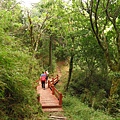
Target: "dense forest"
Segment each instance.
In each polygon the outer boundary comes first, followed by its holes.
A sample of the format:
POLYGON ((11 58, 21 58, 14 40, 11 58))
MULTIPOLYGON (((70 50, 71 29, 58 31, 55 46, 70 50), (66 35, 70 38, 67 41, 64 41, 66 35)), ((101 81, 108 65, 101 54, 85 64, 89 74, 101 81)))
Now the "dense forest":
POLYGON ((67 63, 69 70, 67 76, 62 76, 61 78, 63 82, 62 86, 57 86, 61 91, 64 96, 63 101, 63 108, 68 120, 120 120, 120 0, 67 0, 69 1, 61 0, 42 0, 38 3, 33 4, 30 9, 24 8, 15 0, 0 0, 0 120, 47 120, 43 115, 40 104, 38 104, 36 97, 35 82, 39 77, 41 71, 48 69, 51 75, 55 72, 57 62, 64 61, 67 63))

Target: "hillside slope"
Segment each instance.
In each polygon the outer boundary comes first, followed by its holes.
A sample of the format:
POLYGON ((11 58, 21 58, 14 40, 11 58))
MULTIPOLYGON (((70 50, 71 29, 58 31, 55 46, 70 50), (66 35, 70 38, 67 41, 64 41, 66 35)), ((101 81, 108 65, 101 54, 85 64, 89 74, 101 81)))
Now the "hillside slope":
MULTIPOLYGON (((88 106, 83 103, 80 102, 80 99, 74 96, 69 95, 69 93, 65 93, 67 94, 63 94, 63 101, 64 117, 65 115, 68 120, 120 120, 120 119, 116 119, 110 116, 105 112, 99 111, 94 110, 93 108, 89 108, 88 106)), ((57 85, 56 87, 62 92, 64 91, 64 88, 66 84, 68 76, 69 68, 68 63, 63 61, 61 62, 57 62, 56 72, 60 77, 60 81, 57 85)), ((63 114, 62 115, 63 117, 63 114)))

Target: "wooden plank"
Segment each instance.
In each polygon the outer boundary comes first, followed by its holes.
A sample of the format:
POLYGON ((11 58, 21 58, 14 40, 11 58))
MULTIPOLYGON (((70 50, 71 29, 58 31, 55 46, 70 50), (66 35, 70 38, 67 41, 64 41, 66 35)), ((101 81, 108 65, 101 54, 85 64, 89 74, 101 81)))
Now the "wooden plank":
POLYGON ((61 108, 43 108, 42 110, 45 112, 63 112, 63 109, 61 108))
POLYGON ((56 116, 49 116, 49 118, 59 119, 66 120, 66 117, 56 116))
POLYGON ((40 94, 40 101, 39 101, 42 107, 43 111, 58 111, 56 110, 60 111, 64 111, 62 110, 62 106, 60 105, 59 104, 59 100, 54 96, 56 95, 52 95, 52 91, 51 91, 49 87, 48 89, 48 84, 46 84, 46 86, 45 91, 43 88, 42 90, 41 84, 41 82, 39 86, 37 86, 37 94, 40 94))

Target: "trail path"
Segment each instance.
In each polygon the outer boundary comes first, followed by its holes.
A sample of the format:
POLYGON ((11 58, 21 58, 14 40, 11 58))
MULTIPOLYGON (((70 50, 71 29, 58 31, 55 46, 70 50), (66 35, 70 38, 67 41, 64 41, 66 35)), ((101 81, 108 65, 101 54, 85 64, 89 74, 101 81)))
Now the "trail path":
MULTIPOLYGON (((42 106, 42 108, 44 112, 49 112, 49 117, 47 117, 51 120, 67 120, 65 116, 64 118, 64 112, 61 106, 59 106, 58 101, 54 95, 53 96, 49 87, 48 89, 48 84, 46 84, 46 89, 44 89, 46 90, 42 89, 41 84, 40 82, 40 84, 37 88, 37 93, 40 94, 40 103, 42 106)), ((63 69, 65 71, 64 73, 65 75, 67 71, 68 74, 68 67, 66 67, 65 62, 58 62, 57 65, 55 75, 56 76, 58 74, 60 80, 63 73, 63 69)), ((60 82, 57 84, 62 84, 61 79, 60 82)), ((49 79, 51 79, 50 77, 49 79)))
POLYGON ((43 112, 50 111, 48 112, 53 111, 51 112, 56 111, 63 111, 62 106, 59 105, 59 101, 58 100, 55 96, 56 95, 52 95, 52 91, 51 91, 49 87, 48 89, 48 84, 45 85, 45 91, 41 86, 41 82, 37 88, 37 94, 40 94, 40 101, 39 101, 42 106, 42 110, 45 111, 43 112))

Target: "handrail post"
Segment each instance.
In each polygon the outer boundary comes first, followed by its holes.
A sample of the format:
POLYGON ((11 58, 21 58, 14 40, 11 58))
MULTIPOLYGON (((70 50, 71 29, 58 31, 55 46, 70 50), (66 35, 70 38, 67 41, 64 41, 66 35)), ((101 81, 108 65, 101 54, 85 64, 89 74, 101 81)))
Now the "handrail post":
POLYGON ((52 83, 54 86, 54 78, 52 78, 52 83))
POLYGON ((57 73, 57 82, 59 77, 57 73))
POLYGON ((48 88, 50 88, 50 81, 48 79, 48 88))
POLYGON ((53 84, 52 87, 52 93, 54 96, 55 91, 54 93, 55 89, 53 84))
POLYGON ((38 94, 37 97, 38 102, 40 102, 40 94, 38 94))
POLYGON ((62 105, 62 94, 60 93, 59 101, 59 105, 62 105))

